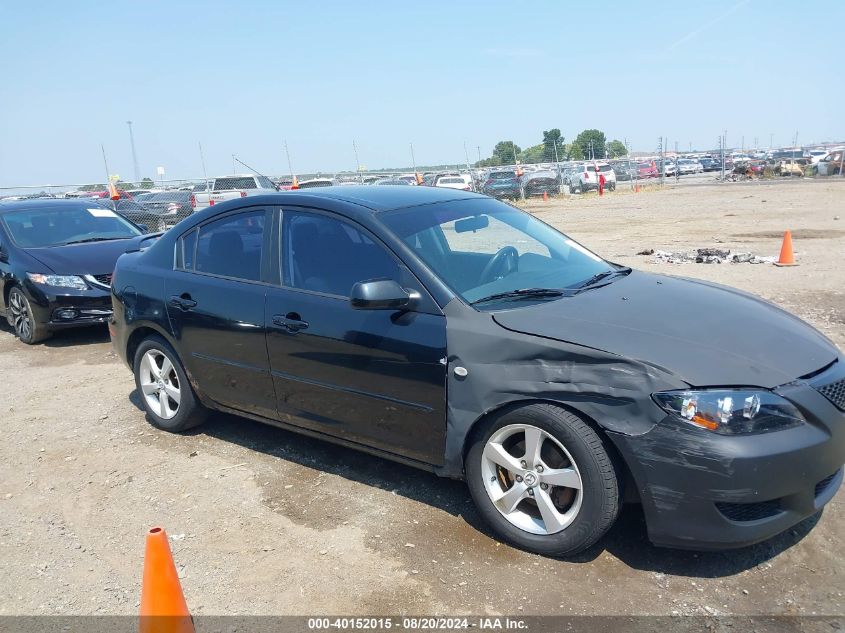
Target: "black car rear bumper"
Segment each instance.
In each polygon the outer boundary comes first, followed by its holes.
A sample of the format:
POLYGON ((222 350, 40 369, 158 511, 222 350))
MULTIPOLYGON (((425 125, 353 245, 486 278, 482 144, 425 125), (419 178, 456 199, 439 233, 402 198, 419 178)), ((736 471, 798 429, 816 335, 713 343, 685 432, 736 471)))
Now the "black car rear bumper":
POLYGON ((822 386, 845 380, 845 367, 838 367, 836 375, 828 371, 809 383, 799 382, 777 389, 778 393, 793 402, 807 419, 807 423, 797 427, 763 434, 728 436, 710 433, 669 417, 639 437, 610 434, 631 470, 643 504, 650 540, 658 545, 699 550, 736 548, 763 541, 782 532, 819 511, 835 494, 842 483, 845 458, 845 412, 817 390, 822 386))

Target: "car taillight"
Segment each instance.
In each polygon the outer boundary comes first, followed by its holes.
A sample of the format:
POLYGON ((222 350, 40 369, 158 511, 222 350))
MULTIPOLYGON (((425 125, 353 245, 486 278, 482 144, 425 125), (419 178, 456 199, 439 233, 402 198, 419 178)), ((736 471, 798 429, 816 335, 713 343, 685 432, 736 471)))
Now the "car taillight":
POLYGON ((246 191, 241 191, 240 193, 240 197, 242 198, 247 197, 247 195, 246 191))
POLYGON ((215 202, 214 199, 209 198, 209 206, 214 206, 215 202))
POLYGON ((196 209, 196 198, 194 194, 193 193, 190 197, 190 204, 192 208, 192 209, 196 209))
POLYGON ((586 171, 584 173, 584 178, 587 180, 589 180, 589 173, 590 172, 586 171))

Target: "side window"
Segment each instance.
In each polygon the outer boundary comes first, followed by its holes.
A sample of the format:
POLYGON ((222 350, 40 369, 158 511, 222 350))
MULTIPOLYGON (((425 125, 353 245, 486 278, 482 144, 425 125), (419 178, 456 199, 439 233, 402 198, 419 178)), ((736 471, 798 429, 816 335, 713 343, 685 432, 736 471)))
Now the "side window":
MULTIPOLYGON (((259 281, 261 277, 261 264, 264 239, 265 211, 262 209, 225 217, 200 227, 197 241, 194 267, 196 271, 211 274, 247 280, 259 281)), ((189 245, 184 244, 183 256, 188 251, 189 245)))
POLYGON ((195 229, 178 240, 176 248, 176 258, 175 265, 177 269, 192 270, 194 269, 196 245, 198 229, 195 229))
POLYGON ((283 226, 283 262, 284 284, 290 287, 348 297, 352 286, 358 282, 376 279, 393 279, 402 284, 403 278, 397 263, 381 244, 375 243, 371 238, 348 223, 327 216, 298 212, 285 212, 283 226))

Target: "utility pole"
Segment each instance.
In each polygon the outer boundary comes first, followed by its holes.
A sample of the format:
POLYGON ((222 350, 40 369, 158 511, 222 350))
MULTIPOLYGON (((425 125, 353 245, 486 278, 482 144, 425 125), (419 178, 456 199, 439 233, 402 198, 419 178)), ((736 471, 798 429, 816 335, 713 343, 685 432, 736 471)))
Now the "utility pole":
POLYGON ((724 181, 725 177, 725 160, 724 141, 724 137, 720 135, 719 139, 719 143, 721 170, 721 180, 724 181))
POLYGON ((201 142, 198 141, 199 152, 201 160, 201 164, 203 172, 205 189, 208 190, 208 181, 205 162, 204 160, 204 156, 202 147, 201 142))
POLYGON ((136 151, 132 126, 132 120, 126 122, 128 126, 129 130, 130 143, 133 162, 135 184, 138 185, 140 184, 140 177, 139 166, 136 151))
POLYGON ((235 156, 233 153, 231 156, 232 160, 232 164, 233 168, 232 174, 235 175, 236 173, 236 169, 235 156))
POLYGON ((463 145, 465 153, 466 166, 471 182, 471 187, 472 191, 475 191, 475 180, 471 171, 469 161, 467 148, 466 141, 464 141, 463 145))
POLYGON ((356 163, 356 167, 359 175, 359 180, 362 185, 363 183, 363 176, 359 160, 356 141, 353 138, 353 148, 355 156, 356 163))
POLYGON ((410 149, 412 161, 412 164, 415 176, 415 178, 417 174, 417 170, 415 160, 415 156, 414 152, 413 143, 410 143, 410 149))
POLYGON ((477 146, 477 149, 478 161, 480 164, 481 160, 480 146, 477 146))
POLYGON ((773 133, 770 133, 770 147, 769 145, 770 151, 773 149, 773 133))
POLYGON ((107 185, 111 178, 111 176, 106 157, 106 155, 103 144, 101 144, 101 150, 103 158, 106 175, 107 176, 106 183, 107 183, 107 185))
POLYGON ((660 175, 659 173, 661 187, 664 184, 665 168, 663 136, 659 137, 658 151, 660 158, 660 175))
POLYGON ((293 183, 293 178, 295 178, 293 170, 287 141, 285 138, 284 142, 284 146, 290 174, 293 183))

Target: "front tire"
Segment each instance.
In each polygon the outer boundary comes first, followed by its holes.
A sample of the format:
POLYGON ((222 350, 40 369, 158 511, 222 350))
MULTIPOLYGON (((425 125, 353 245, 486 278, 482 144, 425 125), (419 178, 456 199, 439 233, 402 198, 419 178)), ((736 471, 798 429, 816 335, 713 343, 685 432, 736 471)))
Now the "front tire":
POLYGON ((158 336, 153 336, 144 340, 137 348, 133 364, 136 388, 151 425, 169 432, 181 432, 201 424, 204 420, 207 412, 197 400, 176 352, 164 339, 158 336))
POLYGON ((617 475, 606 440, 576 415, 550 404, 535 404, 513 410, 496 419, 476 435, 466 457, 465 468, 469 488, 478 511, 498 536, 522 549, 549 556, 571 556, 588 548, 603 536, 615 521, 621 505, 621 495, 617 475))
POLYGON ((50 337, 51 333, 47 328, 45 324, 37 322, 28 299, 20 288, 14 287, 9 293, 7 321, 21 342, 30 345, 38 343, 50 337))

